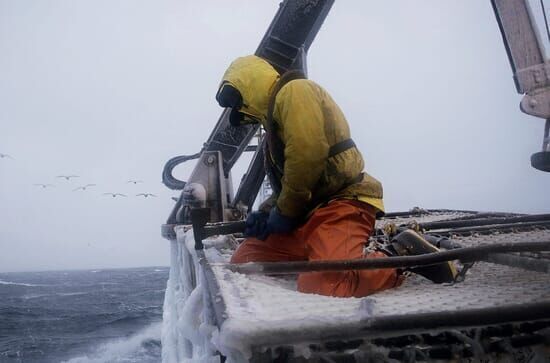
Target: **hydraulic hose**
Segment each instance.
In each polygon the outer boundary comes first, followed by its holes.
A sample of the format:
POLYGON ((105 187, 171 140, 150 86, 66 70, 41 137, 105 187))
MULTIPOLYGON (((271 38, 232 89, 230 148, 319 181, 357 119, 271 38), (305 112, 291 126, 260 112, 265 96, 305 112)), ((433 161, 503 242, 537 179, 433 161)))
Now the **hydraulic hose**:
MULTIPOLYGON (((431 265, 453 260, 460 260, 464 263, 489 259, 488 258, 491 254, 517 252, 550 251, 550 241, 545 242, 534 242, 502 243, 472 247, 457 248, 452 250, 413 256, 405 256, 369 259, 340 260, 328 261, 302 262, 272 262, 256 263, 234 264, 223 264, 223 266, 232 271, 247 274, 293 274, 305 272, 322 271, 357 270, 370 269, 399 268, 408 268, 422 266, 431 265)), ((218 264, 212 264, 214 267, 218 264)))
POLYGON ((162 176, 162 181, 164 185, 170 189, 175 190, 183 190, 186 184, 186 182, 178 179, 173 176, 172 172, 174 168, 178 165, 187 161, 199 158, 202 152, 202 151, 195 154, 189 155, 183 155, 174 157, 168 160, 165 165, 163 169, 162 176))

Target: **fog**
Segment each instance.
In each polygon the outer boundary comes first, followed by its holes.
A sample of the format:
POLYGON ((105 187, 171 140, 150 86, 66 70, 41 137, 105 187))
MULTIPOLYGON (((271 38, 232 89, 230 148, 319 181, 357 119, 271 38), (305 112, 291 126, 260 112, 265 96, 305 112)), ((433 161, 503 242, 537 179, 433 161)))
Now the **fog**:
MULTIPOLYGON (((169 243, 160 236, 160 227, 172 210, 174 193, 160 183, 164 162, 175 155, 196 153, 206 141, 221 112, 213 97, 225 69, 235 57, 253 53, 277 10, 279 1, 234 0, 230 1, 31 0, 23 1, 0 0, 0 153, 11 155, 0 160, 0 271, 53 270, 168 265, 169 243), (69 174, 80 176, 67 181, 56 176, 69 174), (84 190, 73 190, 88 183, 97 185, 84 190), (109 192, 126 194, 115 198, 102 194, 109 192), (138 193, 154 193, 157 197, 142 198, 138 193), (144 181, 138 184, 126 183, 130 178, 144 181), (37 183, 54 184, 42 189, 37 183)), ((550 212, 550 175, 531 168, 529 156, 541 149, 544 121, 521 113, 510 66, 489 1, 400 0, 391 2, 379 1, 336 1, 308 54, 309 77, 329 91, 348 117, 353 138, 366 159, 366 170, 383 182, 387 211, 401 211, 416 207, 535 213, 550 212)), ((193 169, 194 161, 177 168, 176 176, 185 179, 193 169)), ((235 186, 247 164, 245 159, 235 167, 233 178, 235 186)))

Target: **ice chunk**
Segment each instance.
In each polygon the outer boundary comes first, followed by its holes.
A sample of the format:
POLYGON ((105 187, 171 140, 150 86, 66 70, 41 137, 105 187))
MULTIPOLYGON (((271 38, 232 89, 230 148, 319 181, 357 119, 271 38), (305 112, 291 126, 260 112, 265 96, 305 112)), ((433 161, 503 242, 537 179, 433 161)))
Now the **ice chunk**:
POLYGON ((219 358, 210 342, 210 337, 214 332, 216 328, 208 322, 206 314, 204 301, 205 297, 201 282, 203 278, 201 274, 197 274, 198 268, 198 260, 193 248, 188 248, 188 245, 194 246, 193 238, 191 232, 177 234, 179 239, 171 241, 171 264, 169 278, 165 295, 163 316, 162 341, 162 363, 198 362, 219 362, 219 358))

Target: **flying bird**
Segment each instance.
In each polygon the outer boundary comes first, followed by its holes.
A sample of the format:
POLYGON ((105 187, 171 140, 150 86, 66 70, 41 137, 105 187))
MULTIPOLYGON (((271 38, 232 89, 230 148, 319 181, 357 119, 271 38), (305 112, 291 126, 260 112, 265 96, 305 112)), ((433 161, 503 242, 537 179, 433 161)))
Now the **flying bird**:
POLYGON ((85 191, 88 188, 94 186, 96 186, 96 184, 86 184, 86 185, 78 187, 78 188, 73 189, 73 191, 81 190, 85 191))
POLYGON ((151 193, 139 193, 141 194, 136 194, 136 196, 144 196, 142 197, 146 198, 150 196, 155 197, 157 196, 151 193))
POLYGON ((49 187, 53 187, 55 186, 51 184, 47 184, 37 183, 33 185, 38 186, 39 186, 43 188, 44 189, 49 187))
POLYGON ((143 183, 143 181, 139 180, 129 180, 125 183, 129 184, 127 183, 133 183, 135 185, 139 183, 143 183))
POLYGON ((11 155, 0 153, 0 158, 8 158, 13 159, 13 157, 9 156, 11 155))
POLYGON ((68 181, 72 178, 77 178, 80 176, 76 175, 58 175, 60 176, 56 176, 56 178, 63 178, 67 180, 68 181))
POLYGON ((119 193, 103 193, 103 195, 110 195, 114 198, 118 196, 127 197, 126 195, 119 193))

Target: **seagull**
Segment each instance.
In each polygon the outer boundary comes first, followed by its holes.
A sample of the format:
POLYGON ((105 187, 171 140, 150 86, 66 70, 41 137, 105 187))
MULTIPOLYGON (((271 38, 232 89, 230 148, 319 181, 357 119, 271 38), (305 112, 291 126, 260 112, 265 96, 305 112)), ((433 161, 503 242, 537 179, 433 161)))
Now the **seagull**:
POLYGON ((111 195, 114 199, 117 196, 127 197, 126 195, 119 193, 103 193, 103 195, 111 195))
POLYGON ((139 183, 143 183, 143 181, 139 180, 129 180, 125 183, 129 184, 127 183, 133 183, 135 185, 139 183))
POLYGON ((76 175, 58 175, 60 176, 56 176, 56 178, 64 178, 68 181, 72 178, 76 178, 80 176, 76 175))
POLYGON ((85 191, 88 187, 94 186, 97 184, 86 184, 86 185, 78 187, 78 188, 73 189, 73 191, 81 190, 85 191))
POLYGON ((157 196, 151 193, 139 193, 141 194, 136 194, 136 196, 142 196, 146 198, 150 196, 155 197, 157 196))
POLYGON ((44 189, 49 187, 53 187, 55 186, 51 184, 47 184, 37 183, 33 185, 38 186, 39 186, 43 188, 44 189))
POLYGON ((13 157, 9 156, 11 155, 0 153, 0 158, 8 158, 13 159, 13 157))

